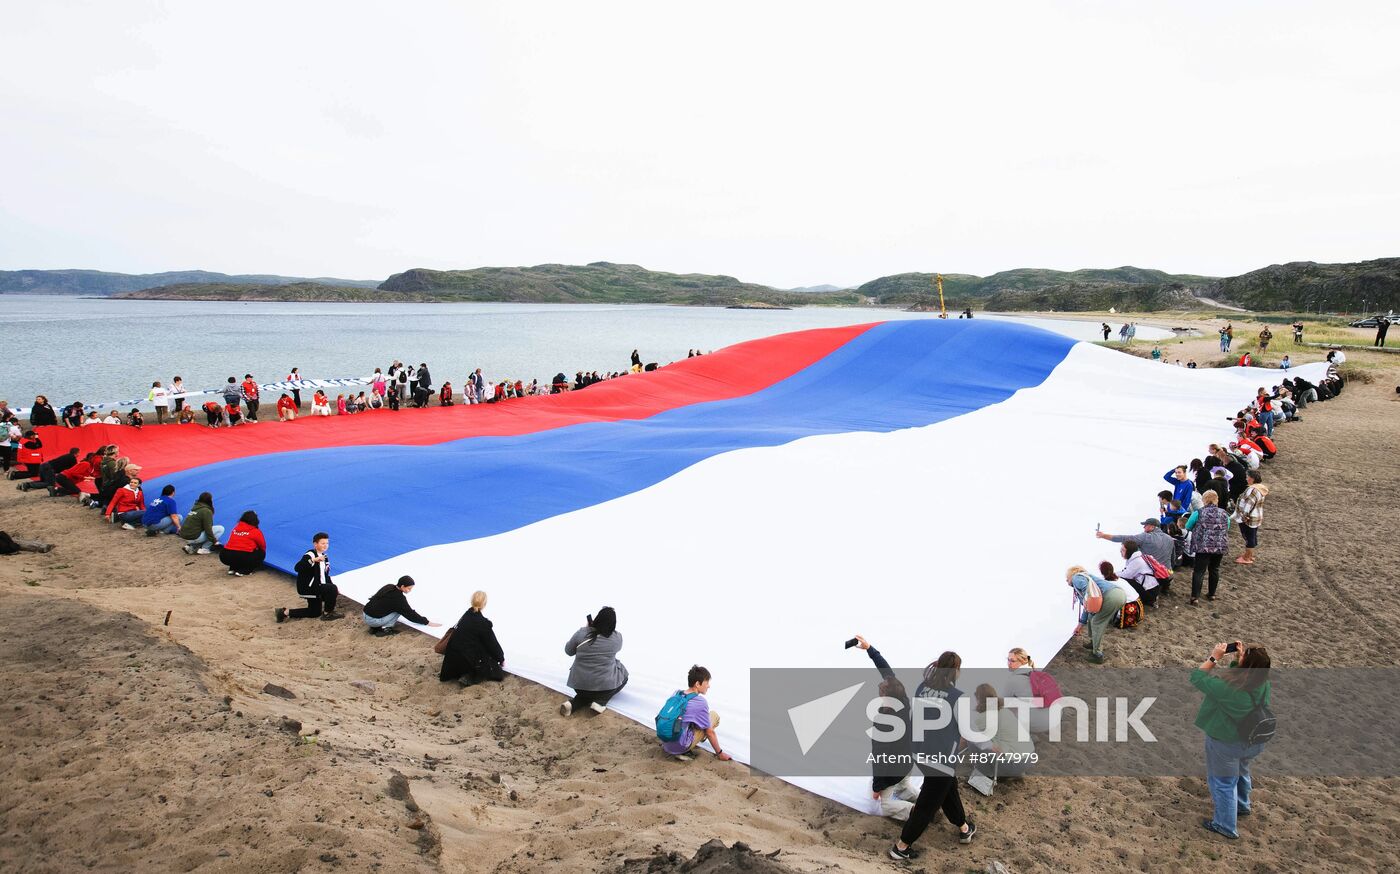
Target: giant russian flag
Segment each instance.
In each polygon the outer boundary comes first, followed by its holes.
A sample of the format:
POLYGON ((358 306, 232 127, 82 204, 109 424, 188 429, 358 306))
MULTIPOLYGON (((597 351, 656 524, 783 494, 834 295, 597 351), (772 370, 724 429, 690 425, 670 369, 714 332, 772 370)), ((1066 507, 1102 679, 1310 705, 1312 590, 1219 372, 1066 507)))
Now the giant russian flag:
MULTIPOLYGON (((230 428, 92 428, 57 433, 49 448, 114 440, 144 465, 148 491, 173 481, 185 503, 204 490, 214 494, 218 522, 231 528, 246 508, 259 512, 274 567, 289 571, 318 529, 331 533, 332 570, 343 592, 360 601, 405 573, 415 577, 414 608, 449 626, 477 588, 485 590, 510 671, 563 692, 570 663, 562 644, 598 607, 615 606, 631 681, 612 708, 647 725, 695 662, 712 670, 711 706, 725 717, 720 732, 726 749, 742 762, 749 756, 749 668, 863 666, 841 643, 858 632, 875 641, 895 665, 923 665, 947 648, 961 653, 965 666, 1001 667, 1006 649, 1019 645, 1046 663, 1072 634, 1075 618, 1064 580, 1065 567, 1117 557, 1116 546, 1093 539, 1094 527, 1130 533, 1154 504, 1164 472, 1231 434, 1227 419, 1278 371, 1177 368, 1008 322, 917 320, 808 331, 757 340, 573 393, 490 404, 230 428)), ((858 809, 871 809, 867 779, 805 778, 792 781, 858 809)))

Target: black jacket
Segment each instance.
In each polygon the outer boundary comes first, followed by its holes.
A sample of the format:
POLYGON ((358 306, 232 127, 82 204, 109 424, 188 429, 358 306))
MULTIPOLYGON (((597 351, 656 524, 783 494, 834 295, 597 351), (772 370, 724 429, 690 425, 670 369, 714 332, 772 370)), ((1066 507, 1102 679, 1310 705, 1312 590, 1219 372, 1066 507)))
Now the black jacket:
POLYGON ((52 406, 47 404, 42 405, 37 405, 30 410, 29 417, 29 422, 31 427, 50 426, 57 424, 57 416, 52 406))
POLYGON ((313 588, 322 581, 322 573, 324 577, 324 584, 334 584, 329 569, 329 560, 327 556, 324 564, 313 563, 316 552, 312 549, 303 554, 293 569, 297 576, 297 590, 299 595, 311 597, 318 594, 313 588))
POLYGON ((390 584, 384 586, 371 597, 364 607, 364 613, 372 618, 383 618, 393 613, 398 613, 401 617, 418 624, 426 625, 429 620, 414 611, 407 602, 405 594, 395 585, 390 584))
MULTIPOLYGON (((898 739, 891 741, 882 741, 876 736, 871 738, 872 766, 872 790, 879 792, 898 783, 911 772, 913 765, 912 755, 910 702, 906 695, 898 699, 903 706, 898 710, 887 706, 880 707, 878 712, 887 717, 893 717, 903 723, 903 729, 898 739)), ((867 649, 867 653, 884 679, 895 679, 896 675, 878 650, 872 646, 867 649)), ((890 731, 887 718, 877 729, 882 734, 890 731)))
POLYGON ((499 666, 504 660, 504 653, 494 633, 492 622, 476 610, 468 609, 459 620, 448 643, 439 677, 444 681, 454 680, 469 673, 479 677, 485 673, 483 666, 489 663, 499 666))

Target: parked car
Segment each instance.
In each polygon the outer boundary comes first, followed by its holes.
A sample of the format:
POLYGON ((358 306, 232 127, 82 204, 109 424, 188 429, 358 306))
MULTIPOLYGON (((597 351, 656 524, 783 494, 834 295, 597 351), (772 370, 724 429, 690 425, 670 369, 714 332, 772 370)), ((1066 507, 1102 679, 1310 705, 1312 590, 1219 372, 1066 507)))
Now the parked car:
POLYGON ((1392 315, 1387 316, 1373 316, 1356 320, 1350 323, 1350 327, 1361 328, 1375 328, 1379 327, 1381 319, 1386 319, 1393 325, 1400 324, 1400 316, 1392 315))

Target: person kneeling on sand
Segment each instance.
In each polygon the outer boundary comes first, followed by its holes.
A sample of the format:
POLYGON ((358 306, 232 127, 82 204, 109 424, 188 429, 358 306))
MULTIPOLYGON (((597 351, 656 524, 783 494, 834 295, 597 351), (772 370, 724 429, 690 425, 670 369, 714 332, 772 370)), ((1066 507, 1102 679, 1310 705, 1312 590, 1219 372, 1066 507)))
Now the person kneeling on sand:
POLYGON ((628 670, 616 657, 623 644, 622 635, 616 631, 617 619, 615 609, 605 606, 594 616, 588 616, 586 624, 573 634, 564 646, 565 654, 575 657, 566 684, 575 691, 574 699, 561 703, 560 714, 566 716, 587 707, 599 713, 605 712, 608 702, 628 683, 628 670))
POLYGON ((464 687, 488 680, 498 682, 504 681, 504 653, 493 631, 493 623, 483 615, 488 596, 483 590, 472 594, 471 605, 449 632, 443 648, 443 661, 440 673, 440 681, 457 681, 464 687))
POLYGON ((886 726, 892 720, 903 723, 903 730, 894 733, 894 738, 886 741, 884 728, 879 728, 871 734, 872 796, 879 801, 881 815, 900 821, 906 821, 919 792, 909 779, 916 774, 911 743, 912 734, 909 697, 904 686, 883 656, 859 634, 854 639, 859 647, 866 652, 883 678, 877 690, 883 701, 878 711, 886 726))
POLYGON ((279 421, 294 421, 297 415, 298 411, 297 405, 287 393, 283 393, 278 400, 276 406, 279 421))
POLYGON ((396 584, 383 586, 369 599, 364 608, 362 617, 371 634, 382 636, 397 634, 398 630, 395 625, 401 617, 413 623, 430 627, 440 627, 440 623, 432 622, 412 609, 405 596, 413 589, 415 582, 411 576, 405 575, 400 577, 396 584))
POLYGON ((181 518, 178 514, 178 507, 175 500, 175 486, 167 483, 162 489, 161 495, 147 506, 142 522, 148 537, 153 537, 162 533, 173 534, 177 532, 181 524, 181 518))
POLYGON ((259 519, 254 511, 249 510, 244 512, 221 550, 220 561, 229 568, 228 575, 242 577, 261 568, 266 556, 266 542, 263 534, 259 528, 259 519))
POLYGON ((179 528, 178 535, 184 542, 181 547, 188 554, 196 554, 205 555, 210 554, 224 532, 224 527, 213 524, 214 512, 212 505, 212 495, 208 492, 202 492, 179 528))
POLYGON ((680 731, 674 740, 662 743, 662 750, 686 762, 692 759, 691 755, 701 742, 708 740, 717 758, 722 761, 729 761, 732 757, 722 750, 716 731, 720 721, 719 714, 710 710, 705 695, 711 686, 711 675, 707 668, 697 665, 690 668, 687 679, 688 689, 675 693, 687 698, 680 720, 680 731))
POLYGON ((319 617, 323 620, 335 620, 343 617, 335 611, 338 599, 338 590, 333 581, 329 568, 329 560, 327 554, 330 536, 324 532, 317 532, 313 537, 313 547, 304 553, 295 566, 297 592, 308 604, 302 608, 275 608, 275 618, 278 623, 291 619, 319 617))

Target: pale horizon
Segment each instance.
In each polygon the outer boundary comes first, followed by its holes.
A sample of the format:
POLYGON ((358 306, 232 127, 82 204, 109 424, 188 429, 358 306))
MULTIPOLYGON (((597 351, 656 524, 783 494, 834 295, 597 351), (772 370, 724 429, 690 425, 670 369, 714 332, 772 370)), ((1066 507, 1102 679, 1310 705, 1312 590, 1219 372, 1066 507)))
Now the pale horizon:
POLYGON ((215 7, 69 2, 13 8, 0 35, 0 160, 11 170, 0 206, 0 269, 87 269, 144 274, 184 269, 374 280, 411 268, 453 269, 610 261, 670 272, 724 274, 774 287, 850 286, 904 271, 988 274, 1020 267, 1066 270, 1130 266, 1224 277, 1290 261, 1351 262, 1400 255, 1400 120, 1390 111, 1400 90, 1400 9, 1386 4, 1231 6, 1190 2, 1159 10, 1085 2, 960 9, 901 3, 853 12, 839 4, 712 4, 701 11, 648 4, 424 4, 407 11, 335 4, 243 4, 235 16, 215 7))

